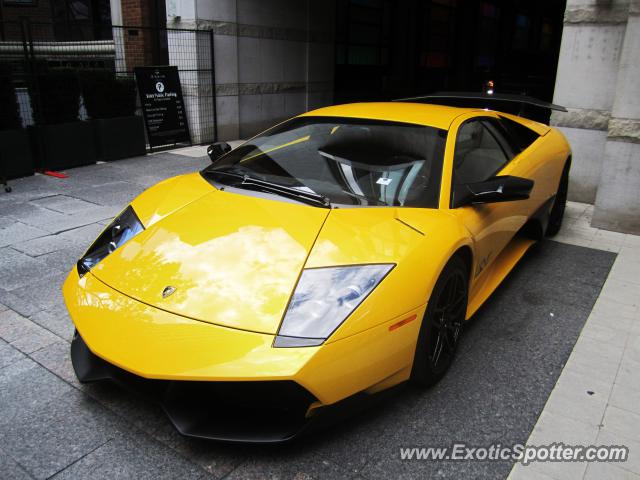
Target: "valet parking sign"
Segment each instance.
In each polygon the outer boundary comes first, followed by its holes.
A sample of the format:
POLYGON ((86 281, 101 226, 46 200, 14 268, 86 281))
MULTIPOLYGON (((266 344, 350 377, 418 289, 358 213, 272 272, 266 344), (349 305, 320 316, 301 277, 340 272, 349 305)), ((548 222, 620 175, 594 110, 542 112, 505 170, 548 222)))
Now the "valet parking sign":
POLYGON ((177 66, 159 66, 157 67, 136 67, 134 71, 147 132, 150 148, 180 143, 191 143, 190 136, 177 66))

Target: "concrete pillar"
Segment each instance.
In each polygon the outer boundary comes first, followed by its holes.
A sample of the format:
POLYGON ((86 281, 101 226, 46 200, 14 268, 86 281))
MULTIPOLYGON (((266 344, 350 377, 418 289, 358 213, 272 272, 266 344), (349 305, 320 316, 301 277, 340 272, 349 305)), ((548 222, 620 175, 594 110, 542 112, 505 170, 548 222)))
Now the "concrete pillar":
POLYGON ((322 2, 310 0, 237 0, 238 10, 238 68, 240 137, 247 138, 281 121, 313 108, 331 103, 333 78, 334 52, 331 34, 334 22, 333 2, 322 2))
POLYGON ((214 52, 215 62, 214 69, 216 84, 227 83, 237 84, 237 72, 236 37, 228 34, 235 32, 236 16, 236 0, 166 0, 167 23, 168 33, 168 40, 170 64, 175 65, 182 70, 181 79, 188 119, 193 141, 199 143, 213 136, 209 130, 212 126, 205 128, 204 119, 211 116, 213 94, 216 93, 216 115, 218 136, 219 140, 237 139, 239 134, 237 98, 227 95, 227 91, 213 91, 211 87, 216 88, 211 79, 211 56, 208 31, 214 31, 214 52), (178 30, 203 30, 202 34, 195 34, 178 30))
POLYGON ((334 41, 336 12, 335 11, 335 2, 330 2, 314 0, 307 0, 308 5, 307 12, 307 23, 306 80, 307 86, 305 111, 333 104, 333 89, 335 62, 335 45, 334 41))
MULTIPOLYGON (((120 74, 127 71, 125 52, 125 36, 122 28, 112 28, 112 33, 114 44, 115 56, 114 60, 115 64, 115 70, 120 74)), ((123 26, 123 18, 121 0, 110 0, 111 24, 114 26, 123 26)))
POLYGON ((218 132, 220 140, 247 138, 280 121, 303 112, 332 102, 334 54, 333 41, 334 18, 333 3, 306 0, 167 0, 167 27, 172 28, 194 28, 214 31, 218 132))
POLYGON ((603 165, 609 120, 614 102, 619 60, 628 14, 628 0, 568 0, 565 15, 554 97, 554 102, 568 107, 569 113, 553 113, 551 123, 560 128, 569 140, 573 150, 572 165, 569 189, 569 200, 591 203, 595 201, 603 165))
POLYGON ((607 137, 604 153, 604 161, 599 182, 592 225, 600 228, 631 233, 640 234, 640 56, 640 0, 633 0, 629 7, 629 12, 617 75, 614 104, 608 124, 607 137))
POLYGON ((122 15, 121 0, 110 0, 110 5, 111 21, 112 25, 122 25, 122 15))

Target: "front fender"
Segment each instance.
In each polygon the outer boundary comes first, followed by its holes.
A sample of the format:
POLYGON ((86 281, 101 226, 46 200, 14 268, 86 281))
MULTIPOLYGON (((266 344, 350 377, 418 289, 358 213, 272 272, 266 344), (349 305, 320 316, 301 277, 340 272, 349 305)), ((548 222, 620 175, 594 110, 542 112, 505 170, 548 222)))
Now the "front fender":
POLYGON ((456 217, 440 210, 430 209, 399 209, 383 208, 357 208, 332 210, 318 237, 306 263, 305 268, 311 268, 378 263, 394 263, 395 267, 371 294, 329 338, 328 344, 378 326, 392 318, 399 317, 426 304, 437 279, 446 264, 457 249, 465 245, 472 247, 468 233, 456 217))

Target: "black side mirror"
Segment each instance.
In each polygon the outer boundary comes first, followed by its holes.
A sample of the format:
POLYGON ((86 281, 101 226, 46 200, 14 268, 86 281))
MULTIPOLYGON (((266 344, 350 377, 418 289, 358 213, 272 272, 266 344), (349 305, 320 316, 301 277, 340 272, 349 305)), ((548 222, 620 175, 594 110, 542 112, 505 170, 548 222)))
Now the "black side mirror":
POLYGON ((212 162, 216 161, 219 158, 230 151, 232 148, 228 143, 224 142, 217 142, 210 145, 207 149, 207 154, 212 162))
POLYGON ((457 208, 462 206, 479 204, 503 202, 528 199, 534 184, 533 180, 512 176, 497 176, 481 182, 455 185, 453 200, 453 208, 457 208))

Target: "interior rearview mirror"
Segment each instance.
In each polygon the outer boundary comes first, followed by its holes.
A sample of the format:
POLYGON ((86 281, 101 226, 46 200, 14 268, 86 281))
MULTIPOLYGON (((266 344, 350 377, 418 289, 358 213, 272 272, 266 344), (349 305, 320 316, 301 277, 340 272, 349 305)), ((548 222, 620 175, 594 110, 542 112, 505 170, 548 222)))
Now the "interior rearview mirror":
POLYGON ((225 142, 217 142, 210 145, 207 149, 207 154, 212 162, 216 161, 219 158, 231 150, 231 146, 225 142))
POLYGON ((454 189, 453 202, 453 208, 456 208, 467 205, 484 204, 528 199, 535 182, 529 179, 512 176, 496 176, 482 182, 462 184, 456 185, 454 189))

